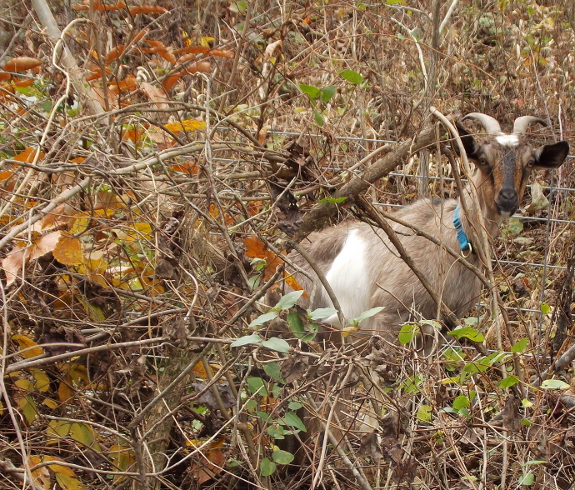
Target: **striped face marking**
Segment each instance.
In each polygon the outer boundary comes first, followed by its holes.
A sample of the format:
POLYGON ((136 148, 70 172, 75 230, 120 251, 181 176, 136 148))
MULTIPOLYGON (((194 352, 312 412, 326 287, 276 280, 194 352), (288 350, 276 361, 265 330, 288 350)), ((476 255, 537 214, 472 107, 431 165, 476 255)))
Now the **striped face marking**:
POLYGON ((503 134, 498 136, 494 139, 502 146, 513 147, 515 147, 519 145, 519 139, 518 135, 514 134, 509 135, 505 134, 503 134))

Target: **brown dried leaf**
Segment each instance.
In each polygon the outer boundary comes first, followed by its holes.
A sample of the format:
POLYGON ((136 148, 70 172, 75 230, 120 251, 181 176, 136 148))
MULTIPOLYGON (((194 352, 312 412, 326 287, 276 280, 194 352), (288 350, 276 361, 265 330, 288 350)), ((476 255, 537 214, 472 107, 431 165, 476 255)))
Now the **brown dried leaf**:
POLYGON ((53 251, 54 258, 64 265, 78 265, 83 263, 83 254, 82 245, 79 239, 68 235, 62 235, 53 251))
POLYGON ((159 108, 163 109, 167 109, 169 105, 165 103, 170 99, 166 96, 166 92, 158 87, 152 85, 146 82, 141 82, 140 88, 145 94, 151 102, 157 103, 159 108))
POLYGON ((23 268, 28 259, 28 255, 29 251, 28 248, 19 248, 7 255, 2 261, 2 268, 4 269, 6 276, 6 286, 10 285, 15 281, 17 277, 20 277, 23 268))
POLYGON ((42 236, 35 242, 31 248, 31 252, 30 259, 35 259, 43 256, 50 252, 53 252, 61 236, 61 231, 55 231, 42 236))
POLYGON ((35 68, 41 65, 42 61, 36 58, 28 57, 16 57, 7 61, 4 65, 4 70, 14 72, 20 72, 35 68))

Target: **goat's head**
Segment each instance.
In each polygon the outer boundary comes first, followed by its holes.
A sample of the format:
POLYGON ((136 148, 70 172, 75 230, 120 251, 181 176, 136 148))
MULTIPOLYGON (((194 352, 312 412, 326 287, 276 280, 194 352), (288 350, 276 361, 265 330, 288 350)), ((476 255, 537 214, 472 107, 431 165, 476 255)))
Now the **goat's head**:
POLYGON ((557 168, 563 163, 568 154, 569 146, 566 141, 534 148, 528 144, 525 133, 529 125, 533 123, 547 125, 544 120, 531 116, 524 116, 516 119, 512 134, 503 133, 497 120, 487 115, 480 113, 470 113, 461 120, 470 118, 479 121, 486 130, 487 137, 480 142, 473 136, 458 122, 457 127, 459 133, 467 155, 475 164, 478 170, 478 178, 474 180, 480 192, 491 194, 488 198, 490 202, 482 203, 499 217, 498 221, 511 216, 516 210, 523 196, 529 176, 534 168, 557 168))

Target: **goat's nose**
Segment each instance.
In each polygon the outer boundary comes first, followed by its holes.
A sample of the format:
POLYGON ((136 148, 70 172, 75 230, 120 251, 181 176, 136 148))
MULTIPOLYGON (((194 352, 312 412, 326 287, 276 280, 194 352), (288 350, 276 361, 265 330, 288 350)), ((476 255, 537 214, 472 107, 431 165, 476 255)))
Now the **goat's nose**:
POLYGON ((507 188, 509 189, 501 189, 499 195, 501 200, 512 203, 513 202, 517 201, 517 194, 516 190, 512 188, 507 188))

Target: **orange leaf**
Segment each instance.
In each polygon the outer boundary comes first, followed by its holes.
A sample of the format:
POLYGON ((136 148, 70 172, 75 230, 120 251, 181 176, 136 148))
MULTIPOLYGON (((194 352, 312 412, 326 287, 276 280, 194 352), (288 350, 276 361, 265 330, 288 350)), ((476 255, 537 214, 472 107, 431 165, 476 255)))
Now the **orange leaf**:
POLYGON ((82 245, 79 239, 77 238, 66 235, 62 235, 53 251, 54 258, 64 265, 78 265, 83 263, 83 254, 82 245))
POLYGON ((217 49, 211 49, 208 54, 214 56, 216 56, 228 58, 233 58, 235 55, 234 51, 217 49))
POLYGON ((131 15, 144 14, 163 14, 169 11, 164 8, 159 6, 146 5, 142 6, 138 6, 132 7, 129 11, 131 15))
POLYGON ((42 64, 42 61, 36 58, 28 57, 17 57, 11 59, 4 64, 4 70, 8 71, 17 72, 25 71, 39 66, 42 64))
POLYGON ((191 74, 199 72, 206 73, 210 71, 211 67, 211 66, 210 62, 206 61, 198 61, 200 62, 193 63, 187 66, 184 70, 189 73, 191 74))
MULTIPOLYGON (((12 159, 16 161, 23 162, 31 163, 34 161, 36 154, 36 150, 32 148, 28 147, 22 152, 14 156, 12 159)), ((39 160, 43 158, 44 158, 45 154, 41 152, 40 151, 39 160)))
POLYGON ((114 81, 110 82, 109 88, 112 92, 116 93, 119 91, 132 91, 136 90, 136 77, 131 74, 127 74, 124 80, 118 82, 114 81))
POLYGON ((147 52, 156 53, 174 65, 176 63, 176 59, 172 52, 172 48, 165 46, 161 41, 147 40, 145 41, 153 48, 144 49, 143 47, 141 51, 147 52))
POLYGON ((34 80, 32 79, 14 79, 13 82, 14 86, 22 88, 25 87, 31 86, 34 82, 34 80))
POLYGON ((284 263, 282 259, 272 251, 268 250, 266 245, 256 236, 253 236, 242 239, 246 247, 246 256, 252 258, 257 258, 265 260, 267 264, 264 273, 264 280, 268 280, 274 274, 278 267, 284 263))
POLYGON ((180 71, 166 77, 162 82, 162 85, 166 91, 169 91, 185 73, 182 71, 180 71))
POLYGON ((136 34, 132 40, 132 43, 136 43, 140 41, 144 37, 148 34, 149 30, 145 28, 144 28, 137 34, 136 34))
POLYGON ((296 279, 291 275, 289 275, 287 271, 284 271, 284 273, 285 283, 289 285, 288 286, 295 291, 304 291, 303 296, 309 300, 309 296, 302 286, 298 283, 296 279))
POLYGON ((4 72, 0 72, 0 81, 10 80, 11 78, 11 74, 9 73, 4 72))
POLYGON ((169 170, 189 174, 199 174, 199 168, 195 160, 189 160, 174 165, 169 167, 169 170))
POLYGON ((202 46, 196 45, 194 46, 188 46, 174 50, 174 54, 193 53, 198 54, 202 54, 206 53, 210 50, 210 46, 202 46))
POLYGON ((124 52, 125 48, 125 45, 118 45, 118 46, 109 51, 106 56, 105 60, 105 64, 107 65, 111 63, 120 57, 121 57, 124 52))

